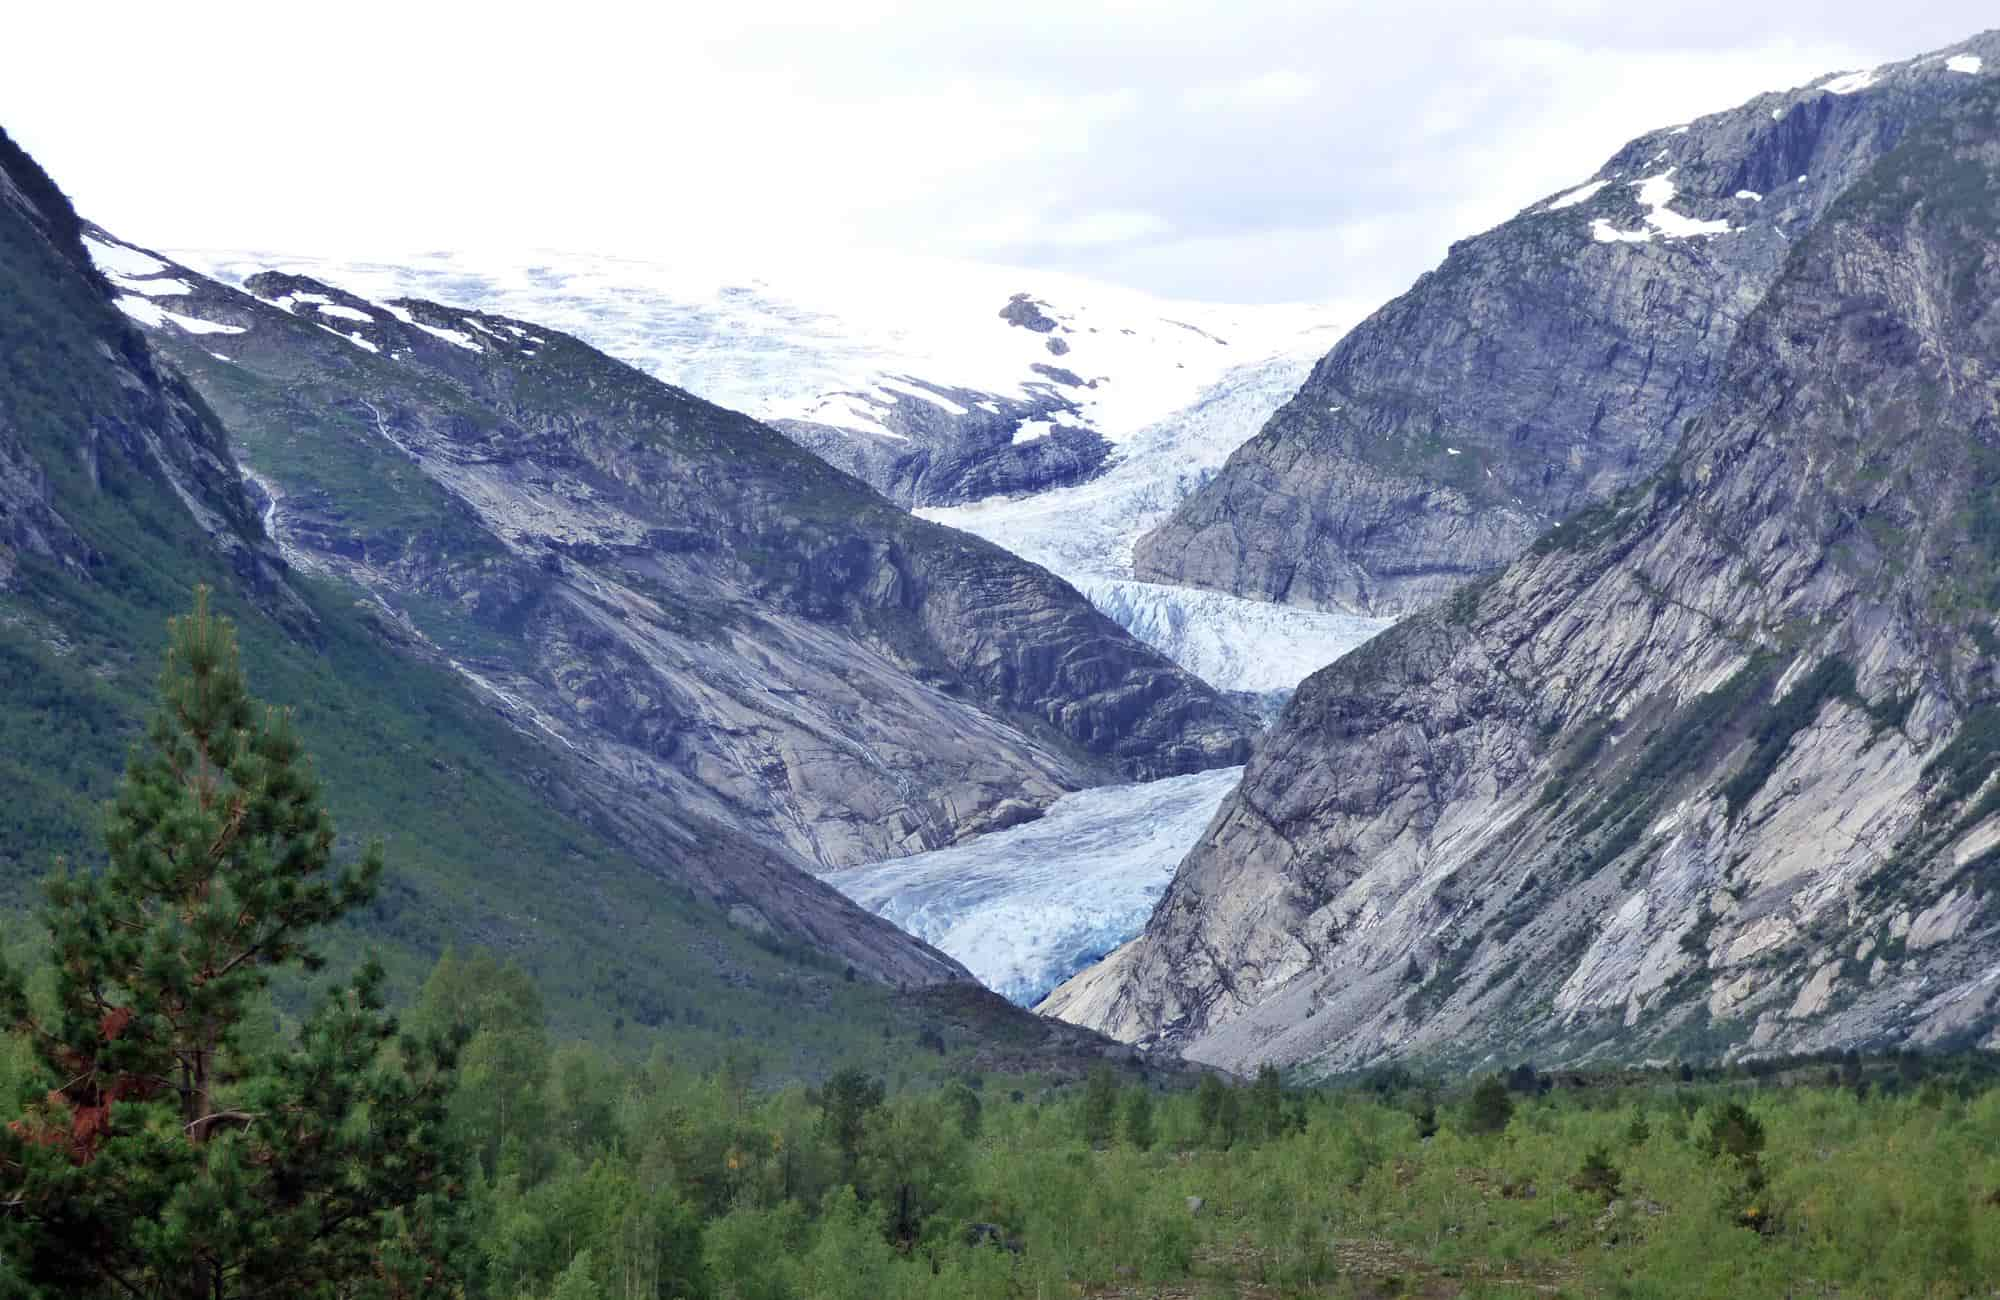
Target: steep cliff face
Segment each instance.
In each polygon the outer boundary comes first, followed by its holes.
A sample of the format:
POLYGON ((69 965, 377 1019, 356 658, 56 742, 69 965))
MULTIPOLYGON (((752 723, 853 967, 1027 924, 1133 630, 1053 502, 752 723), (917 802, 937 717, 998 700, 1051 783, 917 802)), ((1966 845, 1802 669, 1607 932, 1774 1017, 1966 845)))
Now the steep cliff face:
POLYGON ((1952 50, 1778 94, 1633 141, 1576 189, 1537 204, 1496 229, 1453 246, 1443 265, 1356 329, 1324 358, 1295 397, 1210 482, 1137 546, 1136 575, 1314 608, 1382 615, 1404 614, 1513 559, 1552 523, 1649 476, 1670 457, 1685 428, 1713 402, 1727 349, 1785 264, 1789 248, 1906 132, 2000 73, 2000 34, 1986 34, 1952 50))
POLYGON ((243 579, 297 616, 297 602, 282 590, 280 567, 256 523, 226 441, 179 377, 158 367, 140 335, 110 306, 114 286, 96 271, 86 250, 82 224, 56 185, 17 145, 0 132, 0 339, 8 347, 0 390, 0 591, 16 581, 22 556, 34 557, 84 581, 102 561, 73 515, 137 508, 128 481, 166 489, 243 579))
POLYGON ((1202 1060, 1351 1066, 1391 1056, 1635 1056, 1896 1043, 2000 1044, 2000 533, 1993 524, 2000 449, 2000 81, 1961 94, 1855 182, 1787 258, 1779 282, 1739 330, 1712 401, 1658 475, 1558 527, 1503 572, 1404 622, 1306 683, 1178 875, 1142 937, 1055 993, 1044 1008, 1130 1039, 1161 1035, 1202 1060))
POLYGON ((408 299, 379 305, 310 279, 272 274, 251 277, 245 294, 170 266, 185 295, 153 333, 229 423, 267 500, 265 520, 295 564, 357 584, 436 657, 526 729, 575 754, 600 806, 636 840, 685 837, 689 817, 745 833, 790 860, 837 867, 936 846, 1082 786, 1240 763, 1248 743, 1228 703, 1124 634, 1062 582, 980 540, 916 520, 758 422, 698 400, 540 325, 408 299))

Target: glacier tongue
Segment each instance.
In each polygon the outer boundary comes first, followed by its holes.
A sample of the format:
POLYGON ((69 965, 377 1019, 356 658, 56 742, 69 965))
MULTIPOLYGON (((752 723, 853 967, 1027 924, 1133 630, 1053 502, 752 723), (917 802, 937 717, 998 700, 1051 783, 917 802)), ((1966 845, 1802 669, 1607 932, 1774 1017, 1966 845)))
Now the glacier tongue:
POLYGON ((1062 576, 1127 631, 1219 689, 1264 692, 1291 688, 1388 625, 1388 620, 1304 610, 1210 591, 1139 582, 1130 577, 1133 546, 1141 535, 1160 522, 1213 475, 1229 455, 1297 391, 1317 356, 1333 341, 1324 331, 1300 336, 1296 346, 1313 352, 1276 355, 1230 369, 1191 405, 1141 430, 1119 448, 1109 470, 1091 481, 1025 496, 918 510, 925 518, 981 536, 1062 576))
POLYGON ((1131 580, 1070 576, 1070 580, 1091 603, 1135 636, 1190 672, 1222 690, 1259 692, 1290 691, 1308 676, 1374 636, 1387 621, 1353 615, 1303 610, 1211 591, 1131 580))
POLYGON ((982 982, 1020 1005, 1032 1005, 1058 984, 1139 932, 1183 857, 1240 778, 1242 768, 1226 768, 1148 783, 1088 789, 1056 800, 1041 819, 937 851, 831 872, 824 878, 863 906, 935 945, 967 966, 982 982))

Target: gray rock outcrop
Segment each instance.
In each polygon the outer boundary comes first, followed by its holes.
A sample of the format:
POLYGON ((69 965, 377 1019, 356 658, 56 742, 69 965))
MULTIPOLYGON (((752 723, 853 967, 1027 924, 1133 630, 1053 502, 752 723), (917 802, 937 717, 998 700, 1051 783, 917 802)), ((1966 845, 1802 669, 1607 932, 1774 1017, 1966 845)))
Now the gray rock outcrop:
POLYGON ((1576 190, 1542 201, 1497 228, 1454 245, 1442 265, 1342 339, 1295 396, 1215 477, 1136 547, 1136 576, 1321 609, 1400 616, 1508 563, 1554 522, 1645 479, 1669 458, 1688 425, 1712 403, 1732 341, 1801 240, 1848 187, 1912 128, 2000 72, 2000 34, 1988 34, 1941 53, 1779 94, 1632 141, 1576 190))
POLYGON ((1128 1039, 1173 1041, 1194 1058, 1240 1069, 1266 1060, 1333 1068, 1420 1056, 1488 1067, 1500 1060, 1726 1054, 1897 1044, 2000 1046, 2000 535, 1992 523, 2000 450, 2000 78, 1976 82, 1853 182, 1794 250, 1768 297, 1744 317, 1710 400, 1659 473, 1552 531, 1506 569, 1399 625, 1306 682, 1179 873, 1141 937, 1057 991, 1042 1008, 1128 1039))

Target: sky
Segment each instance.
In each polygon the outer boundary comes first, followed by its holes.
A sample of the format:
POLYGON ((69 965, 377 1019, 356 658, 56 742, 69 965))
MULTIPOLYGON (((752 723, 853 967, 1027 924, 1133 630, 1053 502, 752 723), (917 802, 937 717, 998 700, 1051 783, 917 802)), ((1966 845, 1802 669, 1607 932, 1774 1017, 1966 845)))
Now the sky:
POLYGON ((447 5, 424 0, 317 5, 108 3, 36 6, 11 16, 0 123, 37 157, 89 217, 141 245, 354 255, 460 248, 581 250, 663 260, 702 258, 753 269, 762 249, 818 254, 869 246, 1082 273, 1162 295, 1246 302, 1383 300, 1438 262, 1448 245, 1586 177, 1627 138, 1773 90, 1937 48, 1998 23, 1989 0, 1821 0, 1815 5, 1689 0, 1671 6, 1570 0, 1291 2, 1259 0, 1015 0, 1002 4, 852 0, 447 5))

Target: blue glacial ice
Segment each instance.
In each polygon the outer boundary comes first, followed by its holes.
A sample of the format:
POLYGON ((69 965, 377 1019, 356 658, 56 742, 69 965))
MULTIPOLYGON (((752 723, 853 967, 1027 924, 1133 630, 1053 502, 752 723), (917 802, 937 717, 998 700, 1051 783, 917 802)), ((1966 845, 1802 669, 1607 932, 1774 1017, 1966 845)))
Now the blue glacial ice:
POLYGON ((830 873, 825 878, 857 902, 934 945, 966 965, 982 982, 1021 1005, 1033 1005, 1058 984, 1139 932, 1186 851, 1196 842, 1243 769, 1226 768, 1142 784, 1093 788, 1058 799, 1041 819, 948 848, 830 873))

